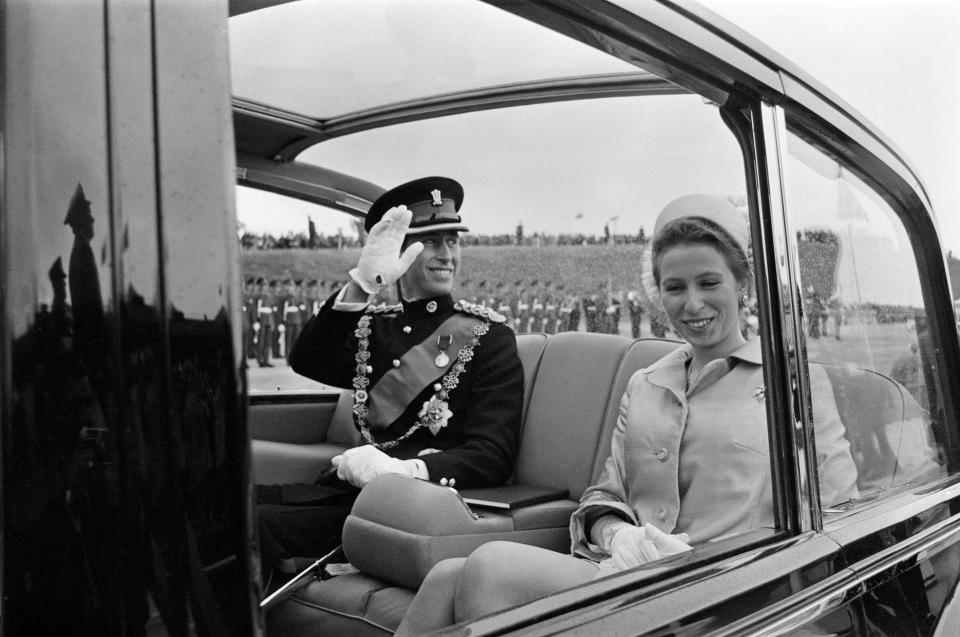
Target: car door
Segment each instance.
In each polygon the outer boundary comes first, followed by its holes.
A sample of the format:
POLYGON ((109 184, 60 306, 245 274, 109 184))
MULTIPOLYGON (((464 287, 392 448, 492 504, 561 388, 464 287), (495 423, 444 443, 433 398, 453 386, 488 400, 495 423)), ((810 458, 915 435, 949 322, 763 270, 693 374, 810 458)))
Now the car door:
MULTIPOLYGON (((255 59, 236 57, 235 128, 251 152, 280 166, 295 160, 341 170, 361 165, 360 177, 387 174, 391 164, 420 169, 432 153, 453 169, 470 145, 451 145, 454 115, 491 112, 484 136, 516 130, 493 155, 500 167, 520 167, 492 184, 508 202, 524 196, 544 164, 602 203, 615 182, 649 180, 630 202, 644 202, 667 179, 648 167, 627 175, 604 163, 569 178, 555 159, 523 163, 535 123, 561 119, 545 108, 524 127, 509 129, 496 118, 511 105, 551 105, 617 94, 632 97, 662 93, 680 123, 682 99, 714 108, 712 123, 728 135, 738 180, 737 201, 749 212, 757 287, 757 326, 764 350, 765 384, 762 393, 768 413, 774 520, 773 527, 699 546, 693 554, 589 584, 471 623, 475 634, 580 632, 598 634, 683 634, 806 631, 867 633, 896 621, 909 632, 922 634, 933 626, 955 578, 954 537, 956 395, 949 381, 958 371, 957 345, 945 274, 931 212, 918 178, 886 139, 815 82, 757 42, 691 3, 584 2, 551 1, 487 3, 626 65, 608 73, 464 89, 443 65, 404 77, 406 81, 363 84, 356 58, 319 56, 332 86, 341 74, 355 80, 348 91, 334 92, 341 110, 304 117, 310 106, 305 92, 281 107, 247 81, 255 59), (832 503, 819 455, 832 441, 817 440, 817 423, 838 418, 858 464, 857 497, 832 503), (391 144, 391 132, 405 125, 419 133, 418 154, 391 144), (351 136, 362 134, 376 160, 365 164, 352 153, 351 136), (388 105, 373 99, 399 86, 406 92, 388 105), (421 87, 443 79, 453 90, 438 95, 421 87), (834 404, 829 415, 817 405, 834 404)), ((526 274, 506 283, 513 297, 507 305, 518 330, 541 324, 532 316, 543 277, 526 274)), ((552 227, 532 237, 529 218, 485 239, 515 246, 549 247, 552 227)), ((599 330, 609 296, 597 282, 580 301, 586 331, 599 330)), ((587 217, 607 231, 581 245, 617 244, 616 207, 586 206, 587 217)), ((700 149, 700 127, 654 127, 700 149)), ((658 164, 696 184, 701 164, 672 165, 662 153, 658 164)), ((350 21, 344 40, 384 27, 377 19, 350 21)), ((610 148, 643 144, 651 137, 631 137, 626 128, 610 148)), ((554 205, 557 229, 563 213, 577 219, 577 211, 554 205)), ((426 44, 446 43, 442 30, 426 44)))
POLYGON ((0 2, 0 105, 2 305, 2 571, 2 632, 9 635, 256 634, 257 585, 249 524, 248 447, 238 352, 240 331, 232 320, 237 298, 227 44, 224 34, 226 3, 128 2, 19 2, 0 2))
MULTIPOLYGON (((778 492, 779 536, 745 537, 715 544, 693 560, 589 585, 469 624, 473 634, 838 634, 931 634, 956 582, 957 531, 955 462, 956 408, 955 373, 957 346, 944 265, 928 202, 915 177, 887 141, 782 62, 778 72, 783 91, 726 115, 743 139, 750 183, 758 185, 751 198, 762 334, 766 336, 767 396, 776 396, 770 429, 778 492), (839 506, 829 506, 819 498, 830 486, 820 481, 814 422, 826 416, 810 406, 826 392, 835 400, 858 464, 859 496, 839 506)), ((594 12, 565 6, 564 19, 574 15, 608 35, 614 33, 644 49, 683 51, 682 62, 709 74, 733 62, 742 72, 770 58, 766 55, 740 61, 728 52, 721 62, 712 53, 723 52, 734 30, 726 28, 718 40, 697 31, 716 22, 693 11, 667 19, 666 8, 617 3, 635 10, 630 16, 600 9, 594 12), (647 42, 653 25, 688 38, 647 42)), ((566 21, 549 10, 521 10, 516 11, 555 25, 566 21)))

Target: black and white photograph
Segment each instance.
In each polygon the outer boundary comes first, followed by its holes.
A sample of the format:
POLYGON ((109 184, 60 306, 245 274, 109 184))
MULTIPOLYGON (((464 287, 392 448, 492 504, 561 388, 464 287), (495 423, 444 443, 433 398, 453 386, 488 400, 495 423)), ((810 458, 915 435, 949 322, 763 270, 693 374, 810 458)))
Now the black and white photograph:
POLYGON ((952 637, 960 634, 960 233, 960 4, 939 0, 0 0, 0 525, 0 637, 374 637, 534 635, 952 637))

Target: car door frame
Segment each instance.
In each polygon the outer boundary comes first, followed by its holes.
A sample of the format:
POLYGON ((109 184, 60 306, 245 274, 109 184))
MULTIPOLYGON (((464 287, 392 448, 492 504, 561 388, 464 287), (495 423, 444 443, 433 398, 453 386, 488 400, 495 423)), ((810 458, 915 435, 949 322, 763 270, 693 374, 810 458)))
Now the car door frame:
MULTIPOLYGON (((815 476, 810 395, 799 298, 796 292, 797 263, 787 224, 783 172, 787 126, 808 133, 901 212, 910 232, 924 284, 924 299, 939 339, 937 350, 941 380, 958 376, 958 346, 952 310, 941 299, 950 299, 947 273, 930 203, 918 177, 892 144, 825 88, 712 14, 685 2, 657 3, 620 2, 615 8, 548 0, 526 10, 513 1, 492 3, 568 34, 593 29, 607 49, 631 49, 636 58, 657 57, 649 62, 673 80, 694 90, 714 80, 729 97, 737 83, 747 96, 742 110, 753 130, 740 141, 746 149, 755 252, 765 341, 772 344, 765 358, 774 382, 770 388, 781 407, 770 437, 782 460, 774 466, 780 537, 746 538, 695 556, 698 568, 679 560, 576 588, 469 624, 470 634, 654 634, 668 628, 672 634, 699 634, 712 613, 730 626, 717 634, 761 634, 788 629, 810 619, 810 610, 820 616, 842 607, 862 622, 861 595, 913 567, 930 545, 960 542, 960 486, 955 476, 899 493, 824 524, 811 475, 815 476), (780 598, 760 608, 730 602, 732 597, 743 601, 762 586, 773 587, 778 580, 785 584, 780 598), (946 518, 930 526, 913 528, 907 520, 942 510, 946 518), (858 548, 873 542, 886 548, 863 556, 858 548)), ((955 435, 957 426, 957 396, 945 395, 944 418, 955 435)))

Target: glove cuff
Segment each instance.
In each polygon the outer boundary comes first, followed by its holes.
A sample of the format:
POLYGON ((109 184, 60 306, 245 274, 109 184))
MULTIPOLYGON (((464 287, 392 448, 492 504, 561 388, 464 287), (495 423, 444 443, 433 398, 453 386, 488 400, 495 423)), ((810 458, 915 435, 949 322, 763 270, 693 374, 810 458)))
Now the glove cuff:
POLYGON ((360 286, 362 290, 368 294, 373 295, 377 294, 385 288, 387 284, 380 284, 373 281, 368 281, 359 274, 359 270, 355 267, 348 272, 348 273, 352 280, 360 286))

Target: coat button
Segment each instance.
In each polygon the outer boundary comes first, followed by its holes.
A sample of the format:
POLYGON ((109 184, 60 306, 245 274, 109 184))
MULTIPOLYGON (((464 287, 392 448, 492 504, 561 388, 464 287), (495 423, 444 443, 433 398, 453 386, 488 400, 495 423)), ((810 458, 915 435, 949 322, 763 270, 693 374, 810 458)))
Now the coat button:
POLYGON ((393 359, 392 363, 395 368, 400 366, 400 361, 397 359, 393 359))
POLYGON ((656 452, 656 456, 660 462, 665 462, 670 458, 670 452, 665 448, 661 448, 656 452))
POLYGON ((658 519, 661 521, 666 521, 668 514, 667 510, 665 509, 661 509, 657 514, 658 519))
POLYGON ((406 334, 410 334, 412 330, 412 327, 408 325, 402 328, 402 331, 406 334))

